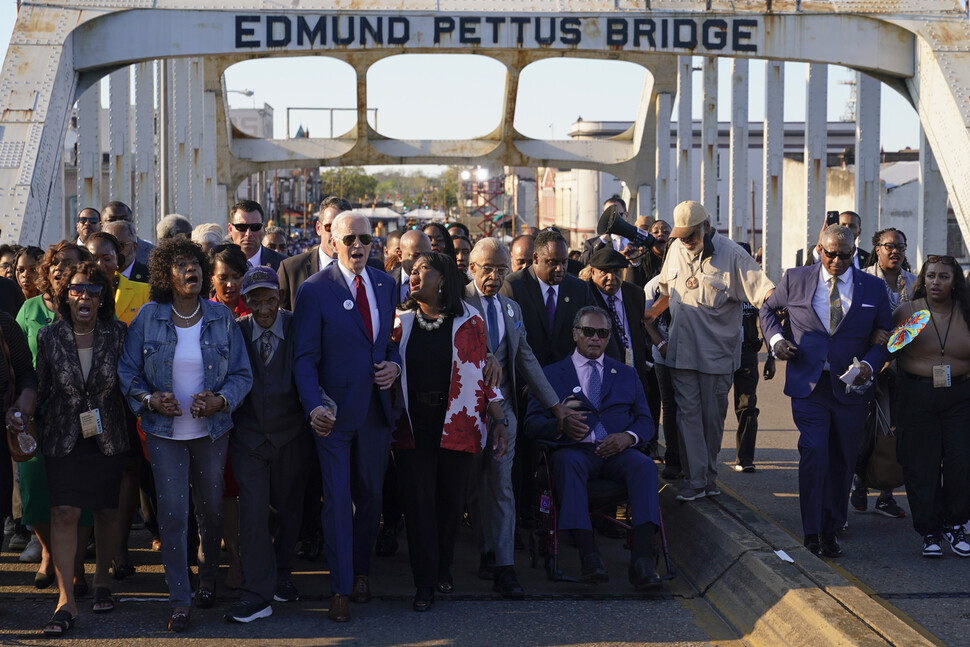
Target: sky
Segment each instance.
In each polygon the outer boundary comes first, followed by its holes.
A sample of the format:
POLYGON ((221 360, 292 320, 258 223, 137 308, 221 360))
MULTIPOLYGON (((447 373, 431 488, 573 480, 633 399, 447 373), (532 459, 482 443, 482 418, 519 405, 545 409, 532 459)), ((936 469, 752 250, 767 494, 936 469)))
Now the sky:
MULTIPOLYGON (((376 110, 377 130, 387 136, 408 139, 462 139, 489 134, 499 123, 505 83, 505 67, 482 55, 397 55, 374 64, 368 74, 368 107, 376 110)), ((587 121, 631 121, 635 118, 647 72, 639 65, 617 61, 555 58, 533 63, 521 73, 514 125, 525 136, 548 139, 566 139, 570 126, 580 117, 587 121)), ((274 137, 286 137, 286 108, 290 108, 290 136, 302 125, 315 137, 330 136, 330 114, 324 110, 304 108, 354 108, 356 104, 355 75, 349 64, 324 57, 248 60, 225 71, 231 107, 274 107, 274 137), (252 90, 251 98, 241 93, 252 90)), ((919 147, 919 126, 916 112, 903 97, 890 88, 882 86, 881 145, 887 151, 919 147)), ((804 121, 806 64, 787 63, 785 75, 785 121, 804 121)), ((842 118, 851 89, 845 82, 855 78, 855 73, 833 65, 829 71, 828 119, 834 122, 842 118)), ((750 69, 749 120, 761 121, 764 114, 764 63, 751 60, 750 69)), ((719 120, 730 120, 730 59, 719 60, 719 120)), ((5 53, 16 16, 15 1, 7 0, 0 8, 0 42, 5 53)), ((334 134, 339 135, 353 127, 356 118, 352 109, 333 112, 334 134)), ((693 115, 699 120, 701 107, 701 73, 694 74, 693 115)), ((375 112, 368 113, 373 127, 375 112)))

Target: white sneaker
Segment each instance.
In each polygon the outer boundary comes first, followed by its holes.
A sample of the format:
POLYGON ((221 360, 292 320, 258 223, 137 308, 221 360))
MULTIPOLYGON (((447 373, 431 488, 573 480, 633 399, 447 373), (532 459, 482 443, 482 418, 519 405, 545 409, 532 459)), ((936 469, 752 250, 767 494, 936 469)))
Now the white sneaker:
POLYGON ((962 526, 958 525, 947 529, 943 533, 943 538, 948 542, 953 553, 962 557, 970 557, 970 546, 965 537, 964 531, 962 526))
POLYGON ((42 547, 36 535, 32 535, 27 545, 21 553, 19 557, 19 561, 25 563, 40 563, 42 559, 42 547))
POLYGON ((923 542, 922 555, 923 557, 932 558, 941 558, 943 554, 941 543, 942 541, 939 535, 929 534, 924 536, 923 542))

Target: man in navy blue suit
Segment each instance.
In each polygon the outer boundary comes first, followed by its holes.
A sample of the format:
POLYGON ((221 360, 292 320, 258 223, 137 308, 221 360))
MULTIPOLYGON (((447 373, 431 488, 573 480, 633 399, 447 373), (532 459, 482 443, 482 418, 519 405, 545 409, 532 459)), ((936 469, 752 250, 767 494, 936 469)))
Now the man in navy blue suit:
POLYGON ((853 267, 854 237, 848 228, 834 224, 823 231, 817 247, 821 259, 817 264, 789 269, 775 291, 766 300, 760 311, 763 332, 776 356, 787 361, 785 393, 791 397, 793 418, 799 430, 799 499, 806 547, 815 554, 834 558, 844 554, 836 536, 846 522, 848 497, 853 468, 865 428, 868 402, 873 398, 872 378, 889 358, 886 346, 871 343, 875 332, 891 330, 893 321, 886 289, 880 280, 853 267), (777 313, 782 307, 788 310, 792 339, 786 339, 777 313), (860 359, 858 373, 850 387, 839 378, 852 366, 860 359))
POLYGON ((612 479, 625 484, 630 498, 633 532, 629 576, 631 583, 639 590, 659 585, 660 578, 655 569, 654 536, 659 523, 659 499, 657 489, 657 469, 653 461, 639 450, 655 435, 655 428, 641 383, 635 369, 604 355, 611 333, 611 318, 605 311, 595 306, 586 306, 579 310, 573 322, 573 334, 577 349, 569 356, 544 368, 544 373, 559 398, 585 413, 585 423, 561 422, 532 394, 524 429, 530 437, 551 441, 560 445, 553 454, 552 467, 555 493, 560 504, 559 529, 570 531, 580 552, 583 581, 607 582, 608 576, 594 539, 588 507, 587 483, 590 478, 612 479))
POLYGON ((322 520, 327 556, 331 572, 331 598, 328 618, 340 622, 349 620, 349 601, 365 603, 371 599, 369 584, 370 556, 376 539, 382 503, 382 485, 389 453, 392 420, 390 390, 401 369, 397 346, 389 339, 393 326, 395 297, 392 277, 367 265, 372 239, 369 221, 362 214, 343 212, 333 220, 331 228, 338 260, 310 277, 298 288, 294 318, 296 353, 294 371, 300 397, 314 432, 323 481, 324 504, 322 520), (336 410, 324 405, 323 394, 336 403, 336 410))

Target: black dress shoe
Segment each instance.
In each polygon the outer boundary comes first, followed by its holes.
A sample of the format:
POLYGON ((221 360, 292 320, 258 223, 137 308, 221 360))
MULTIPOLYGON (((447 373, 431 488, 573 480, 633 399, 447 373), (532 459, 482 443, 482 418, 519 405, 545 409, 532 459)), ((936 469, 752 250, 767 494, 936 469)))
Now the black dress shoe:
POLYGON ((806 534, 803 544, 813 554, 817 556, 821 556, 822 550, 821 542, 818 534, 806 534))
POLYGON ((525 595, 524 590, 518 582, 514 569, 511 565, 506 567, 497 567, 495 570, 495 578, 493 586, 493 590, 498 593, 504 598, 513 599, 522 599, 525 595))
POLYGON ((844 552, 839 543, 835 533, 821 533, 821 552, 822 556, 830 558, 837 558, 842 556, 844 552))
POLYGON ((629 568, 629 578, 631 583, 637 591, 642 591, 660 587, 662 582, 661 578, 652 564, 650 559, 642 557, 633 561, 629 568))
POLYGON ((495 576, 495 555, 493 551, 489 551, 480 555, 480 562, 478 572, 478 578, 485 580, 493 580, 495 576))
POLYGON ((590 553, 582 557, 582 581, 589 583, 605 583, 609 581, 608 575, 601 557, 598 553, 590 553))
POLYGON ((412 605, 414 611, 419 612, 426 612, 430 609, 434 601, 434 593, 433 589, 421 587, 416 592, 412 605))

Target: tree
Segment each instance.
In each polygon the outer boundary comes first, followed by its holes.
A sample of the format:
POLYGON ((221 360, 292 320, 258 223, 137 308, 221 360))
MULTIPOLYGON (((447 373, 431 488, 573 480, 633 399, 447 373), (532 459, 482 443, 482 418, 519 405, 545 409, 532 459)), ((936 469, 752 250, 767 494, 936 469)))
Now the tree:
POLYGON ((361 203, 375 198, 378 182, 377 178, 366 173, 362 167, 339 167, 325 170, 321 174, 321 191, 331 195, 338 195, 348 200, 352 203, 361 203))

